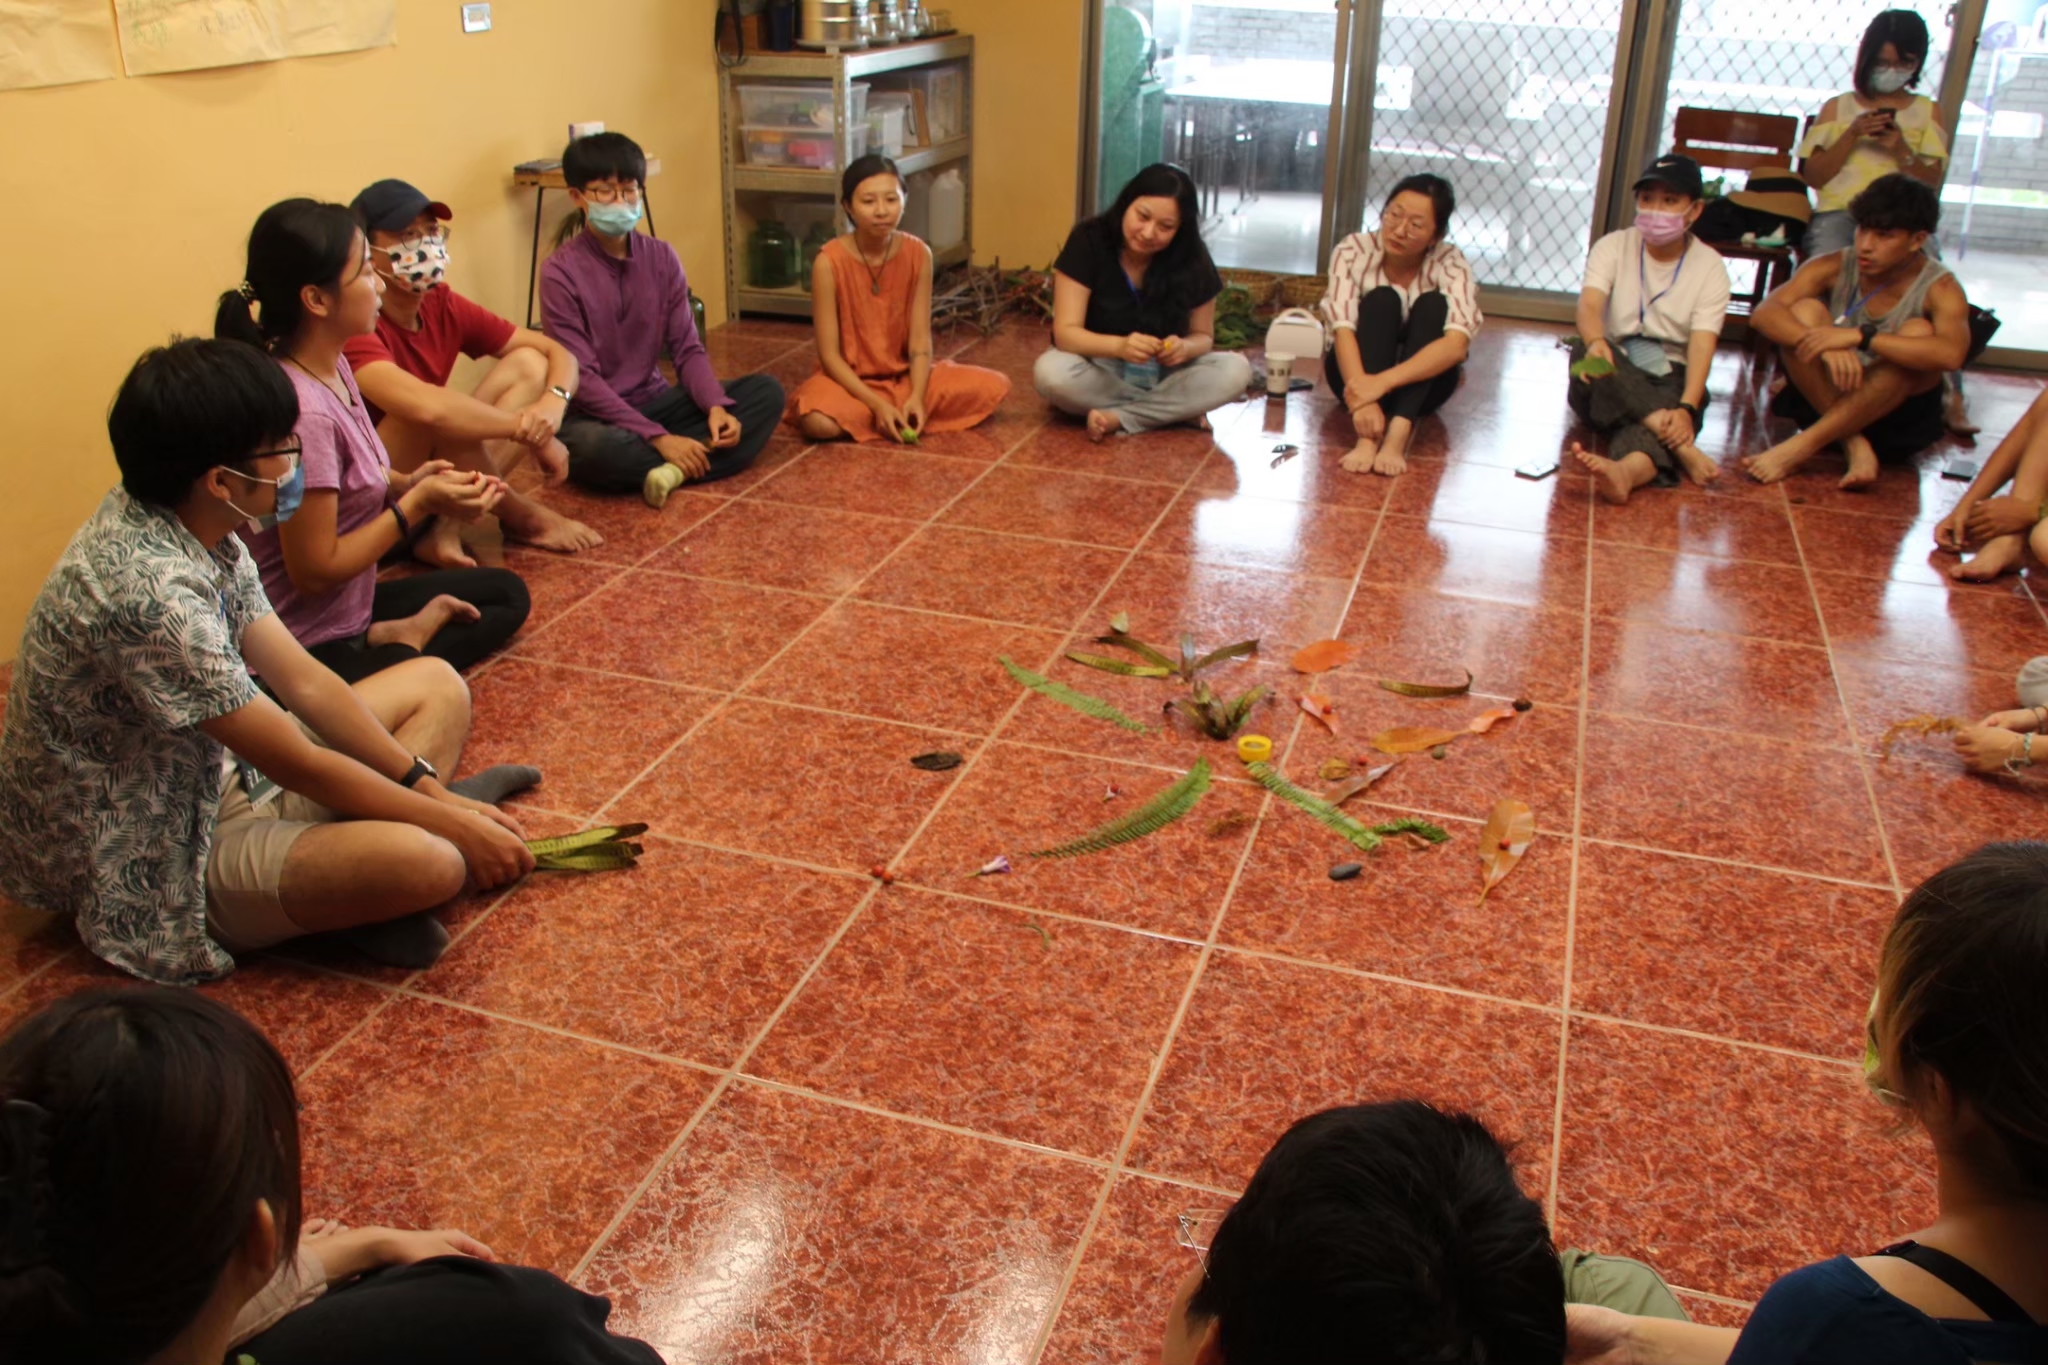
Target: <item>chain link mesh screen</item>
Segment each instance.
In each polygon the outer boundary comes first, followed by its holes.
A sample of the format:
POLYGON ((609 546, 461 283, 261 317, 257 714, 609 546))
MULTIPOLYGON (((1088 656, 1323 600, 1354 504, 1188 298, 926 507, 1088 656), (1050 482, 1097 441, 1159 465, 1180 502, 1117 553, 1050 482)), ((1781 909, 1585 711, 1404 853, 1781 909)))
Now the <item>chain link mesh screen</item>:
POLYGON ((1380 68, 1367 178, 1368 222, 1401 177, 1423 171, 1443 175, 1457 191, 1458 207, 1450 232, 1484 284, 1577 292, 1591 225, 1621 12, 1620 0, 1398 0, 1386 10, 1380 40, 1380 68))

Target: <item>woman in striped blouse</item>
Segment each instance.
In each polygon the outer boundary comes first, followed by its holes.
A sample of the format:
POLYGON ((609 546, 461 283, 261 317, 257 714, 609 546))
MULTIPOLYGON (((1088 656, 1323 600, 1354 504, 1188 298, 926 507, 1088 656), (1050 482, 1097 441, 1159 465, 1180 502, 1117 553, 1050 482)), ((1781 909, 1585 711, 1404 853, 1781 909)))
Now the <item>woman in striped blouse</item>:
POLYGON ((1341 462, 1346 470, 1395 476, 1406 471, 1405 453, 1415 422, 1440 408, 1457 388, 1472 339, 1482 322, 1474 276, 1464 256, 1445 236, 1454 205, 1453 189, 1442 177, 1422 173, 1401 179, 1388 196, 1377 232, 1350 234, 1336 248, 1329 271, 1329 289, 1319 308, 1331 330, 1332 345, 1325 358, 1325 376, 1352 416, 1357 443, 1341 462))

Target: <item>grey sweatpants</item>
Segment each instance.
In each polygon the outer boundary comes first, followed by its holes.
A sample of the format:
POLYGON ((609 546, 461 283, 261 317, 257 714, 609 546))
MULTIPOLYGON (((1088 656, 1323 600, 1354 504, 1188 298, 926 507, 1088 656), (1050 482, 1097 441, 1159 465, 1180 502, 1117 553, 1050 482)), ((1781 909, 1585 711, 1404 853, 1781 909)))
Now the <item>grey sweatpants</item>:
MULTIPOLYGON (((1634 452, 1647 453, 1656 469, 1655 486, 1668 487, 1678 484, 1681 471, 1679 461, 1641 420, 1649 414, 1677 406, 1685 389, 1687 366, 1674 361, 1668 374, 1656 377, 1637 367, 1617 347, 1613 347, 1615 372, 1592 380, 1570 378, 1566 397, 1571 410, 1596 431, 1608 437, 1608 456, 1617 461, 1634 452)), ((1585 344, 1573 337, 1569 356, 1573 365, 1586 358, 1585 344)), ((1703 394, 1700 406, 1703 412, 1710 400, 1703 394)))
POLYGON ((1034 384, 1039 394, 1060 410, 1076 416, 1095 410, 1114 411, 1126 432, 1134 433, 1191 420, 1244 396, 1251 379, 1251 367, 1240 353, 1212 351, 1187 364, 1166 369, 1157 385, 1148 392, 1124 381, 1120 361, 1092 359, 1048 348, 1034 366, 1034 384))

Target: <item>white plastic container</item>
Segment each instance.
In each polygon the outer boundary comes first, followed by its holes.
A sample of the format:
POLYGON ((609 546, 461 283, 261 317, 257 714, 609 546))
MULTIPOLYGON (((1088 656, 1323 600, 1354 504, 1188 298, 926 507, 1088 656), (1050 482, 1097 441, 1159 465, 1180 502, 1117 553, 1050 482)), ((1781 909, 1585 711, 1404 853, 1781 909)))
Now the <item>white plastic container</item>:
POLYGON ((960 244, 966 237, 966 189, 958 168, 950 168, 935 176, 930 194, 929 222, 930 230, 929 245, 935 253, 944 252, 960 244))
MULTIPOLYGON (((833 85, 828 82, 808 82, 800 84, 753 83, 738 85, 742 109, 742 124, 757 127, 791 127, 806 126, 829 129, 833 127, 833 85)), ((869 85, 865 82, 854 82, 849 85, 850 102, 849 121, 856 125, 865 124, 869 85)))
POLYGON ((900 226, 902 230, 930 244, 931 232, 930 214, 932 185, 935 177, 932 171, 919 171, 907 177, 905 192, 905 206, 900 226))
POLYGON ((868 145, 870 150, 892 158, 902 157, 905 146, 905 112, 899 107, 875 107, 867 115, 868 145))
MULTIPOLYGON (((744 162, 749 165, 831 170, 840 168, 832 128, 807 126, 742 127, 744 162)), ((849 127, 847 164, 867 153, 868 129, 864 122, 849 127)))

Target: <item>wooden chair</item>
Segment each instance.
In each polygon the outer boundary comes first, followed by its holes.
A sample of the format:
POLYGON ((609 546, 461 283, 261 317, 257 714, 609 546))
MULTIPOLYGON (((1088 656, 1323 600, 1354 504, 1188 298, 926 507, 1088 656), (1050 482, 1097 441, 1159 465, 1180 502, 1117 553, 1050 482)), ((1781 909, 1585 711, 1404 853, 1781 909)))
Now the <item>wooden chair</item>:
MULTIPOLYGON (((1791 116, 1681 106, 1676 113, 1673 151, 1691 157, 1705 169, 1750 171, 1760 166, 1792 167, 1800 120, 1791 116)), ((1731 313, 1739 303, 1743 315, 1753 312, 1773 286, 1791 277, 1794 253, 1790 247, 1770 248, 1747 246, 1738 241, 1708 242, 1726 258, 1757 263, 1751 290, 1731 297, 1731 313)))

